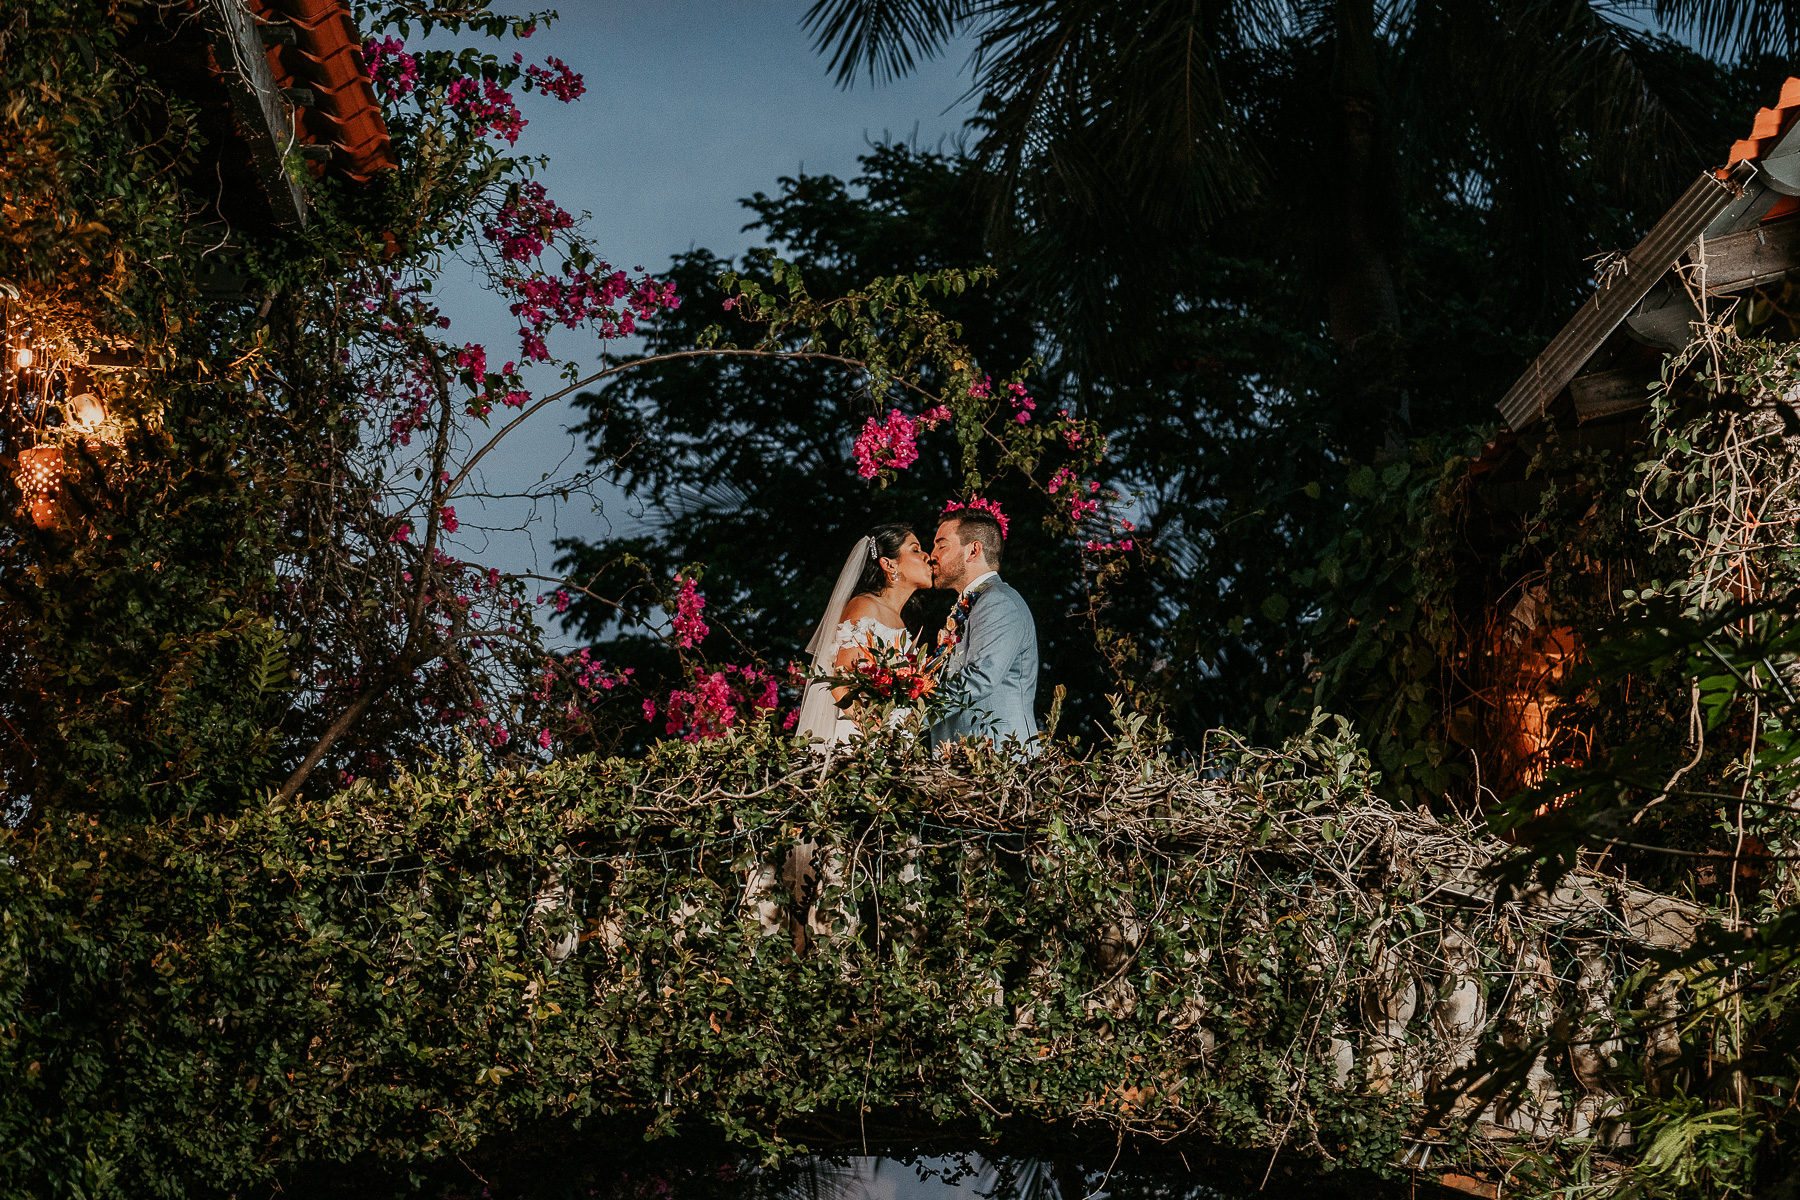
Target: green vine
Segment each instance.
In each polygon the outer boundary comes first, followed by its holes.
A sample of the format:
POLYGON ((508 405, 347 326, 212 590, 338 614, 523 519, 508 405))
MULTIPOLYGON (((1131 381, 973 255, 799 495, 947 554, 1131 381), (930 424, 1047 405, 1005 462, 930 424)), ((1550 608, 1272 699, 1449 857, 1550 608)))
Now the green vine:
POLYGON ((1348 852, 1396 817, 1366 797, 1372 777, 1349 739, 1321 731, 1277 754, 1221 740, 1196 773, 1168 759, 1140 717, 1124 717, 1111 746, 1086 760, 1017 763, 978 753, 946 766, 900 744, 822 764, 765 729, 707 744, 660 743, 645 760, 571 760, 529 773, 488 775, 473 756, 464 765, 221 818, 126 829, 73 820, 16 842, 0 873, 0 1065, 21 1084, 0 1101, 0 1194, 205 1195, 300 1178, 328 1163, 360 1163, 365 1179, 453 1176, 456 1155, 487 1151, 547 1122, 590 1126, 622 1141, 710 1132, 764 1160, 854 1147, 871 1127, 891 1139, 956 1129, 977 1142, 1030 1129, 1097 1129, 1136 1141, 1296 1155, 1305 1168, 1393 1172, 1418 1099, 1339 1074, 1328 1044, 1357 1022, 1349 1010, 1375 944, 1414 935, 1403 914, 1424 882, 1402 883, 1374 906, 1315 888, 1308 844, 1348 852))

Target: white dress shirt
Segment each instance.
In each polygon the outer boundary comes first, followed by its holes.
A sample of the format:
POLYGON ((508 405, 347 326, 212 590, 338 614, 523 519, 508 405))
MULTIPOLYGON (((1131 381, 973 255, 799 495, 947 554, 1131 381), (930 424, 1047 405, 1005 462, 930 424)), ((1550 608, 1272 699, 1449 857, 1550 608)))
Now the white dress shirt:
POLYGON ((968 584, 959 592, 959 596, 965 595, 991 578, 998 578, 998 572, 994 570, 990 570, 973 580, 968 584))

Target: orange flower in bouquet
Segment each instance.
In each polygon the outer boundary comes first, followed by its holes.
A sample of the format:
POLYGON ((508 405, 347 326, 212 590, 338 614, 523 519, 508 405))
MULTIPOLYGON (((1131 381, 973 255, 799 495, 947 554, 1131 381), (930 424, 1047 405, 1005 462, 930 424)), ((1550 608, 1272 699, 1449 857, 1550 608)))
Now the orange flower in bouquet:
POLYGON ((874 645, 852 664, 825 678, 827 685, 844 691, 837 703, 839 708, 848 711, 859 710, 892 711, 896 706, 905 705, 925 708, 921 701, 929 702, 938 689, 938 673, 943 659, 918 642, 910 642, 902 646, 874 645))

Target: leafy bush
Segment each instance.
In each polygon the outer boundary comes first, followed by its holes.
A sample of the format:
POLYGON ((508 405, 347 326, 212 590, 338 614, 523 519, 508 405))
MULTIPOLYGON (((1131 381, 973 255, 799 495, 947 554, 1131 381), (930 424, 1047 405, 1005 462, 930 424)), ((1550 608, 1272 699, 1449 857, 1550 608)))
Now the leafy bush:
POLYGON ((1390 1171, 1417 1099, 1338 1079, 1325 1041, 1343 1028, 1373 945, 1413 934, 1402 914, 1423 883, 1396 882, 1389 896, 1319 891, 1314 841, 1335 853, 1424 830, 1446 847, 1466 845, 1431 821, 1368 801, 1369 769, 1347 737, 1315 735, 1281 753, 1249 752, 1227 738, 1196 768, 1168 759, 1137 718, 1124 718, 1115 740, 1088 759, 1017 762, 984 752, 931 762, 912 745, 878 746, 821 764, 766 727, 707 743, 660 742, 645 758, 563 761, 533 772, 487 774, 474 754, 462 765, 215 817, 128 828, 77 818, 12 839, 0 880, 0 1069, 19 1083, 0 1100, 0 1191, 7 1195, 214 1195, 270 1183, 407 1187, 461 1176, 456 1156, 519 1166, 534 1135, 624 1148, 682 1133, 773 1161, 809 1149, 848 1150, 872 1130, 887 1141, 1081 1129, 1218 1157, 1254 1151, 1256 1173, 1283 1144, 1329 1166, 1390 1171))

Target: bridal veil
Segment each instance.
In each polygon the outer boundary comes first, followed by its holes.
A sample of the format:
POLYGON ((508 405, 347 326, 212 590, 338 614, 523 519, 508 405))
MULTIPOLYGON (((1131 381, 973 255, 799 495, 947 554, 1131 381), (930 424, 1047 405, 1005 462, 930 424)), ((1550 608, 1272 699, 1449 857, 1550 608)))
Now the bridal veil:
MULTIPOLYGON (((836 581, 823 616, 806 648, 811 657, 811 676, 833 673, 837 649, 836 631, 844 609, 871 555, 872 540, 864 535, 852 548, 836 581)), ((832 741, 839 712, 828 685, 816 679, 806 688, 797 724, 798 731, 810 740, 832 741)))

